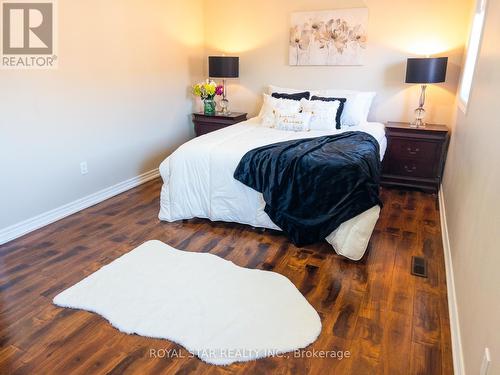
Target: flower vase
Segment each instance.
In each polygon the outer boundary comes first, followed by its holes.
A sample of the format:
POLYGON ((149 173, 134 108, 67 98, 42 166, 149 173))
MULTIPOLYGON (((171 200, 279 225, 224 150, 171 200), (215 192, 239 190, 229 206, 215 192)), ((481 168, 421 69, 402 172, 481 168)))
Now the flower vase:
POLYGON ((204 109, 204 114, 206 115, 211 116, 215 115, 216 111, 216 104, 214 99, 205 99, 204 101, 203 99, 204 109))

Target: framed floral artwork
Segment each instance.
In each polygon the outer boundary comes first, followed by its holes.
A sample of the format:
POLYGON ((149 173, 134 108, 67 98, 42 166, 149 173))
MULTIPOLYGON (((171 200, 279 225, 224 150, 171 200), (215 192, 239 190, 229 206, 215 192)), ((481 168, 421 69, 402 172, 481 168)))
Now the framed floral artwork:
POLYGON ((367 35, 366 31, 368 20, 368 8, 354 8, 328 11, 298 12, 292 13, 291 18, 289 49, 289 65, 363 65, 367 44, 367 35))

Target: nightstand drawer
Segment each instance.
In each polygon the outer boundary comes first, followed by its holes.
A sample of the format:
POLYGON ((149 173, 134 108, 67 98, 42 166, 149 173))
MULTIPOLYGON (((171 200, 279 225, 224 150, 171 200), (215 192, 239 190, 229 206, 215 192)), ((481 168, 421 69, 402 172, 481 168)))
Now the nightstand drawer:
POLYGON ((196 136, 198 136, 212 132, 238 123, 246 120, 248 114, 244 113, 233 112, 227 114, 205 115, 202 113, 193 113, 193 120, 196 136))
POLYGON ((197 135, 198 136, 222 129, 231 125, 227 125, 218 123, 205 122, 203 121, 199 121, 194 125, 196 126, 195 130, 197 135))
POLYGON ((401 159, 392 160, 390 163, 388 173, 396 175, 412 177, 427 178, 432 178, 436 176, 435 165, 434 163, 430 163, 426 160, 421 160, 406 158, 399 158, 401 159))
POLYGON ((414 159, 429 161, 434 161, 438 157, 438 153, 441 147, 441 145, 435 142, 423 141, 416 140, 412 139, 398 138, 394 138, 390 140, 389 145, 390 153, 399 159, 414 159))

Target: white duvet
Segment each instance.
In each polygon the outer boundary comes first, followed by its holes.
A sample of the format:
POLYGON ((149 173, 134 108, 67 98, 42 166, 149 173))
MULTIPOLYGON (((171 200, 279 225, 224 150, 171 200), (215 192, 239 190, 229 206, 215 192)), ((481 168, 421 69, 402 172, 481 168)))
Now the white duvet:
MULTIPOLYGON (((298 132, 284 131, 262 126, 257 117, 249 120, 193 139, 182 145, 160 164, 160 173, 164 182, 161 193, 161 200, 159 218, 168 222, 193 218, 205 218, 215 221, 235 222, 258 227, 280 230, 264 211, 265 203, 261 194, 234 179, 233 174, 242 156, 251 149, 276 142, 302 138, 307 138, 351 131, 362 131, 370 134, 379 142, 381 160, 385 152, 386 144, 384 125, 379 123, 367 123, 339 130, 298 132)), ((380 211, 380 207, 376 206, 345 222, 326 238, 337 253, 353 260, 358 260, 363 256, 380 211)))

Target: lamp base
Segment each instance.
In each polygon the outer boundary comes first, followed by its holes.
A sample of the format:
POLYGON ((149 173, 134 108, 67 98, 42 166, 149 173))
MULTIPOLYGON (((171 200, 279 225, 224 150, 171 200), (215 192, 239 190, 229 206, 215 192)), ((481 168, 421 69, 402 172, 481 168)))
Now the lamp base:
POLYGON ((230 110, 229 109, 229 101, 225 98, 223 98, 220 102, 219 104, 220 108, 220 113, 223 115, 227 115, 231 114, 230 110))
POLYGON ((414 110, 415 115, 415 119, 410 125, 411 127, 416 128, 425 128, 425 121, 424 123, 425 112, 424 108, 421 106, 414 110))

